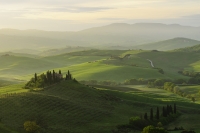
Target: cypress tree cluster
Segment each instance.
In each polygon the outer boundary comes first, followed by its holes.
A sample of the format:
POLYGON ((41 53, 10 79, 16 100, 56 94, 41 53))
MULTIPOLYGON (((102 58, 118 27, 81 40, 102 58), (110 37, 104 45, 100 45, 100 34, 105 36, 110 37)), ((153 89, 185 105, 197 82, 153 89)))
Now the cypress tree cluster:
POLYGON ((162 111, 163 117, 166 117, 171 114, 176 114, 176 104, 174 104, 174 111, 171 105, 167 105, 166 108, 163 106, 163 113, 162 111))
MULTIPOLYGON (((176 104, 174 104, 174 110, 171 105, 169 105, 165 106, 167 107, 163 106, 162 111, 162 116, 165 117, 169 116, 171 114, 176 114, 176 104)), ((156 114, 155 115, 155 119, 159 120, 160 118, 160 114, 159 107, 157 107, 156 114)), ((150 112, 150 120, 152 120, 153 122, 154 117, 153 110, 151 107, 150 112)), ((148 119, 147 114, 146 112, 144 115, 144 119, 147 120, 148 119)))
POLYGON ((68 69, 68 71, 66 75, 67 76, 63 78, 63 76, 61 70, 58 71, 58 74, 55 70, 51 71, 48 70, 46 73, 46 74, 37 75, 37 73, 34 74, 33 78, 29 79, 31 80, 27 82, 24 87, 26 89, 36 88, 39 87, 37 88, 48 86, 52 84, 60 82, 60 81, 65 79, 66 80, 72 80, 75 82, 79 82, 74 78, 73 80, 72 76, 72 75, 68 69))

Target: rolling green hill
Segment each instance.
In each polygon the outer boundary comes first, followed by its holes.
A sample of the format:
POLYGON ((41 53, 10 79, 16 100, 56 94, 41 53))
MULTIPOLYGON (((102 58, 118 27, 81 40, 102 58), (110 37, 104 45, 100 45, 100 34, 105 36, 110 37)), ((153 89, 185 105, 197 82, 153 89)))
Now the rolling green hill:
POLYGON ((16 80, 28 80, 31 76, 32 78, 33 73, 38 72, 42 72, 56 68, 59 68, 73 65, 78 64, 85 62, 98 60, 106 58, 105 56, 76 56, 62 55, 54 56, 39 58, 35 58, 20 56, 10 55, 8 56, 0 56, 0 63, 1 61, 0 68, 0 77, 2 78, 6 78, 16 80))
POLYGON ((53 69, 57 70, 61 69, 65 75, 69 69, 75 77, 79 80, 89 80, 93 79, 101 81, 104 80, 109 80, 118 82, 122 82, 126 80, 126 79, 137 78, 151 79, 154 78, 177 79, 181 78, 185 79, 189 78, 182 75, 178 74, 178 71, 186 69, 191 70, 198 70, 200 54, 191 52, 189 53, 174 51, 176 52, 157 52, 153 51, 131 50, 86 50, 84 51, 68 53, 60 55, 44 57, 36 58, 17 56, 1 56, 0 59, 1 62, 0 67, 0 77, 15 80, 28 80, 35 72, 42 73, 53 69), (153 68, 150 63, 147 59, 151 60, 156 68, 160 68, 164 70, 164 74, 159 73, 157 69, 153 68), (179 56, 181 58, 175 58, 179 56))
MULTIPOLYGON (((126 86, 118 87, 98 86, 97 89, 92 87, 88 87, 72 81, 63 81, 48 87, 43 90, 14 94, 8 94, 0 95, 0 103, 2 103, 0 110, 1 121, 4 125, 4 126, 22 133, 24 132, 23 125, 25 121, 36 121, 39 126, 41 127, 43 132, 53 133, 58 132, 58 133, 62 132, 81 133, 90 132, 97 133, 101 132, 108 133, 118 125, 121 124, 127 124, 130 117, 143 115, 145 112, 149 112, 150 107, 151 108, 161 107, 167 104, 172 104, 176 102, 178 106, 178 110, 183 114, 175 124, 180 127, 182 123, 187 122, 187 120, 198 115, 199 105, 191 102, 190 100, 181 97, 169 92, 162 90, 152 89, 150 90, 144 86, 126 86), (181 121, 183 117, 189 117, 183 121, 181 121)), ((195 119, 196 125, 190 124, 183 127, 189 129, 187 128, 199 129, 198 125, 199 121, 195 119)))
POLYGON ((99 90, 75 83, 68 81, 68 82, 64 81, 60 83, 47 88, 43 91, 35 92, 31 92, 8 95, 1 95, 0 102, 3 103, 2 108, 0 110, 0 115, 2 119, 2 123, 11 128, 16 130, 21 133, 23 133, 23 122, 30 120, 36 120, 39 125, 48 133, 61 132, 71 132, 75 133, 86 132, 94 132, 98 133, 100 131, 106 132, 110 132, 116 125, 126 123, 130 117, 134 115, 132 111, 133 107, 129 106, 130 102, 121 102, 121 99, 112 94, 112 93, 99 90), (123 108, 127 108, 128 110, 124 112, 123 108))
POLYGON ((190 47, 195 45, 200 44, 200 41, 190 39, 186 38, 173 38, 175 39, 164 40, 166 41, 161 41, 153 43, 141 45, 140 45, 133 47, 137 49, 150 50, 154 50, 165 51, 172 50, 180 48, 190 47))

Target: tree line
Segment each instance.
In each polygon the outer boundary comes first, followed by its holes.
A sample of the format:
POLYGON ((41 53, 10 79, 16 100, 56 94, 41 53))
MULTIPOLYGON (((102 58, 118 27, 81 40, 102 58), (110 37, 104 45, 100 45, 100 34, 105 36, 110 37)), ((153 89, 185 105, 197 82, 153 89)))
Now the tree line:
MULTIPOLYGON (((154 114, 153 108, 150 108, 149 117, 147 113, 143 113, 145 114, 139 117, 138 116, 134 117, 131 117, 128 124, 120 125, 117 126, 117 130, 113 130, 113 133, 128 133, 135 130, 143 130, 142 133, 168 133, 167 129, 165 129, 164 130, 163 125, 166 125, 173 121, 178 117, 180 116, 180 113, 178 113, 176 104, 172 105, 174 106, 170 105, 163 106, 161 112, 159 107, 157 107, 155 112, 154 114)), ((177 128, 173 129, 176 130, 177 130, 177 128)), ((183 129, 182 127, 181 129, 183 129)))
MULTIPOLYGON (((163 106, 162 111, 162 117, 167 117, 171 114, 176 114, 177 113, 176 104, 174 104, 174 108, 170 105, 165 106, 167 107, 163 106)), ((160 112, 159 107, 157 107, 155 116, 153 113, 153 108, 150 109, 150 115, 149 120, 152 120, 153 122, 154 118, 158 120, 160 119, 160 112)), ((147 120, 148 120, 148 116, 146 112, 144 115, 144 119, 147 120)))

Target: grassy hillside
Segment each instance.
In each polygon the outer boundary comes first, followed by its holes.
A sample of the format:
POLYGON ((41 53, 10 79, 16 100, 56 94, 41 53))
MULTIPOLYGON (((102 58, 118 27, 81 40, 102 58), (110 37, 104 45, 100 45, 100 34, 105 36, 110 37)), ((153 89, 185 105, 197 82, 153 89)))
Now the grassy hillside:
POLYGON ((15 129, 20 132, 24 132, 22 126, 25 121, 30 120, 34 120, 39 121, 44 130, 49 133, 58 132, 93 132, 97 132, 101 131, 108 132, 118 124, 122 124, 127 121, 129 117, 133 115, 132 111, 132 107, 125 103, 121 103, 119 98, 113 95, 106 92, 87 87, 82 85, 69 82, 63 82, 45 89, 44 91, 38 92, 34 92, 24 93, 7 96, 1 96, 0 102, 3 103, 2 108, 0 110, 1 114, 2 122, 9 127, 15 129), (125 112, 123 110, 124 107, 130 110, 125 112), (123 111, 124 114, 118 117, 123 111))
MULTIPOLYGON (((38 71, 47 70, 53 67, 54 67, 58 66, 54 63, 48 62, 44 60, 33 58, 17 56, 1 56, 0 59, 1 62, 0 67, 0 77, 4 77, 12 79, 20 80, 23 79, 22 75, 23 76, 27 76, 26 75, 32 74, 38 71)), ((25 77, 24 77, 25 80, 27 78, 25 77)))
MULTIPOLYGON (((121 93, 117 93, 115 94, 126 99, 128 97, 130 93, 132 97, 129 97, 130 98, 135 101, 139 101, 140 105, 141 104, 144 102, 150 104, 150 106, 154 106, 156 104, 157 106, 161 106, 164 104, 162 103, 167 103, 171 104, 171 103, 175 102, 179 105, 179 109, 182 114, 178 119, 167 126, 168 128, 172 129, 176 126, 177 127, 183 127, 186 129, 192 129, 196 131, 196 132, 200 131, 199 127, 199 123, 198 119, 195 119, 195 117, 198 117, 199 111, 199 103, 192 103, 191 100, 178 96, 177 95, 170 92, 165 91, 165 90, 153 88, 147 88, 147 87, 142 85, 138 85, 134 86, 129 85, 127 86, 118 87, 114 87, 98 86, 101 88, 106 88, 109 90, 123 92, 121 93), (125 92, 126 94, 123 93, 125 92)), ((142 110, 142 111, 143 112, 145 109, 142 110)), ((181 131, 177 132, 179 133, 181 131)), ((144 105, 147 106, 149 105, 144 105)))
POLYGON ((3 86, 0 87, 0 95, 9 94, 10 93, 14 94, 19 93, 27 92, 30 90, 24 89, 23 90, 24 83, 19 83, 15 84, 3 86))
POLYGON ((118 82, 122 82, 127 79, 136 78, 141 78, 150 79, 154 78, 177 79, 181 78, 183 79, 187 79, 189 78, 178 73, 178 71, 186 69, 192 71, 196 71, 200 70, 199 64, 199 60, 200 54, 196 52, 181 52, 177 51, 167 52, 161 52, 138 50, 87 50, 83 51, 68 53, 60 55, 44 57, 36 58, 17 56, 1 56, 0 59, 1 62, 0 67, 0 77, 15 80, 28 80, 35 72, 42 73, 53 69, 57 70, 61 69, 64 75, 69 69, 75 77, 79 80, 89 80, 93 79, 102 81, 103 80, 110 80, 118 82), (159 73, 157 68, 160 68, 164 70, 164 74, 159 73), (150 63, 147 59, 152 61, 155 68, 152 67, 150 63))
POLYGON ((153 43, 146 44, 133 47, 137 49, 150 50, 156 50, 165 51, 172 50, 180 48, 190 47, 195 45, 200 44, 200 41, 190 39, 186 38, 173 38, 175 39, 164 40, 166 41, 161 41, 153 43))
POLYGON ((143 58, 146 58, 151 59, 154 63, 156 67, 163 68, 164 70, 174 72, 172 73, 176 74, 178 70, 190 69, 192 70, 193 68, 192 64, 199 61, 200 54, 199 53, 195 53, 191 52, 192 53, 176 52, 142 52, 144 53, 140 53, 137 55, 143 58))
POLYGON ((110 64, 106 64, 101 61, 98 62, 84 63, 83 64, 71 66, 72 67, 61 68, 63 71, 63 73, 67 73, 68 69, 72 72, 73 76, 76 77, 77 80, 92 80, 92 79, 101 81, 108 80, 119 82, 122 82, 126 80, 126 79, 137 78, 164 78, 163 75, 160 74, 155 70, 151 68, 143 68, 131 66, 118 66, 110 64))
MULTIPOLYGON (((182 112, 184 117, 191 115, 194 116, 198 114, 194 113, 188 113, 188 111, 193 111, 198 112, 199 105, 192 102, 169 92, 165 94, 164 90, 157 91, 157 89, 153 89, 149 90, 143 86, 132 86, 115 87, 99 86, 98 89, 93 88, 69 81, 65 81, 46 88, 42 91, 30 92, 8 95, 1 95, 0 103, 3 103, 0 109, 0 114, 2 123, 7 127, 14 129, 19 132, 22 133, 24 132, 23 125, 24 122, 30 120, 34 120, 44 129, 42 130, 49 133, 60 132, 71 132, 75 133, 86 132, 91 132, 98 133, 99 131, 104 132, 110 132, 116 125, 128 123, 129 118, 133 116, 138 116, 142 115, 146 112, 148 112, 151 107, 155 108, 159 105, 160 109, 163 105, 177 103, 178 107, 178 110, 182 112)), ((192 128, 198 129, 197 125, 193 126, 190 124, 184 128, 189 128, 192 126, 192 128)), ((183 122, 179 121, 179 125, 192 117, 190 117, 183 122)))
POLYGON ((49 57, 41 58, 33 58, 21 56, 17 56, 11 55, 9 56, 0 56, 0 63, 1 61, 0 68, 0 77, 5 78, 7 78, 15 80, 27 80, 36 72, 43 72, 51 69, 58 68, 65 66, 69 66, 85 62, 98 60, 106 57, 102 56, 85 56, 83 57, 79 56, 75 56, 61 55, 49 57))

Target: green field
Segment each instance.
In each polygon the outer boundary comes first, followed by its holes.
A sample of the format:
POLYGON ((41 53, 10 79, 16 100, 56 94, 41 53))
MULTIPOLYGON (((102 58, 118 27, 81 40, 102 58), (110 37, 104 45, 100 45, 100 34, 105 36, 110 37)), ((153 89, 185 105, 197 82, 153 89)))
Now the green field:
POLYGON ((182 70, 199 71, 199 60, 200 54, 196 53, 174 52, 158 52, 135 50, 127 50, 129 51, 121 50, 90 50, 86 51, 69 53, 55 56, 33 58, 29 57, 17 56, 12 55, 7 57, 3 56, 0 57, 1 64, 0 65, 0 78, 6 78, 18 81, 30 79, 34 73, 40 73, 48 71, 46 70, 58 69, 62 69, 64 73, 68 70, 71 70, 74 76, 79 80, 88 80, 92 79, 101 80, 110 80, 118 82, 122 82, 126 80, 126 79, 137 78, 151 79, 154 78, 177 79, 188 79, 188 77, 178 74, 178 70, 182 70), (147 59, 151 60, 156 68, 160 68, 164 70, 164 74, 160 74, 157 69, 153 69, 147 59), (130 58, 125 57, 130 53, 130 58), (119 58, 110 58, 111 57, 117 57, 119 58), (179 57, 181 58, 174 58, 179 57))
MULTIPOLYGON (((200 105, 192 102, 189 100, 163 90, 145 88, 145 86, 122 86, 116 87, 100 86, 96 87, 97 89, 89 87, 68 81, 64 81, 59 83, 47 88, 43 91, 29 92, 14 94, 11 88, 17 88, 17 86, 13 87, 7 87, 8 93, 13 93, 5 95, 3 91, 0 100, 2 107, 0 110, 2 121, 6 126, 19 132, 23 133, 23 123, 28 120, 34 120, 39 121, 44 128, 45 132, 51 133, 52 132, 87 132, 91 131, 95 133, 100 131, 105 132, 109 132, 118 125, 128 123, 129 118, 133 116, 141 116, 151 108, 161 107, 167 104, 177 103, 178 108, 182 115, 176 122, 175 126, 184 126, 184 128, 191 128, 198 129, 199 120, 195 120, 196 124, 192 124, 185 125, 186 122, 197 116, 196 112, 200 111, 199 109, 200 105)), ((169 125, 168 128, 174 128, 174 125, 169 125)), ((21 92, 21 87, 19 84, 18 88, 21 92)))
POLYGON ((97 133, 100 131, 109 132, 120 124, 127 124, 130 117, 135 116, 141 116, 151 108, 161 107, 167 104, 172 104, 177 103, 178 108, 182 115, 175 121, 165 127, 172 128, 182 126, 187 129, 191 128, 199 131, 199 119, 191 120, 198 117, 199 109, 199 97, 200 86, 180 86, 180 89, 189 94, 194 95, 197 101, 194 104, 191 100, 161 89, 151 88, 141 85, 133 86, 131 85, 111 87, 107 86, 95 86, 97 89, 68 81, 62 81, 62 82, 48 87, 39 91, 32 91, 22 88, 26 82, 36 73, 46 73, 47 70, 62 70, 63 76, 70 70, 72 76, 78 80, 92 80, 103 81, 108 80, 118 82, 123 82, 128 79, 136 78, 151 79, 187 79, 189 78, 178 73, 179 70, 185 70, 198 71, 199 61, 200 54, 196 53, 174 52, 159 52, 136 50, 87 50, 89 51, 76 52, 54 56, 44 57, 34 57, 12 56, 0 56, 0 104, 1 102, 0 115, 2 125, 0 125, 0 131, 11 132, 16 130, 19 133, 24 133, 23 123, 28 120, 33 120, 40 121, 42 126, 47 133, 59 132, 73 132, 77 133, 84 132, 92 132, 97 133), (159 73, 157 69, 151 67, 150 63, 147 59, 152 60, 155 66, 164 70, 164 74, 159 73))

